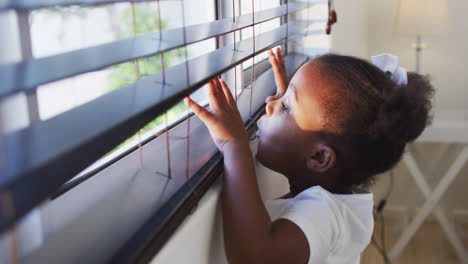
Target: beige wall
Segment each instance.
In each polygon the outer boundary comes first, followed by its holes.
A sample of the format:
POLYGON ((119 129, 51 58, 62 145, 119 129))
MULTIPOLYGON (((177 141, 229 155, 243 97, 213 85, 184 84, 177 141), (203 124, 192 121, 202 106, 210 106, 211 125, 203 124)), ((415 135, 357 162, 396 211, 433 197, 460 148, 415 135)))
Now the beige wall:
MULTIPOLYGON (((338 0, 334 3, 338 14, 338 22, 333 29, 332 49, 334 52, 367 58, 371 56, 386 52, 399 56, 401 65, 411 71, 415 70, 415 53, 411 46, 416 37, 398 35, 393 32, 394 9, 396 8, 397 0, 358 0, 354 1, 338 0)), ((466 66, 468 59, 468 52, 464 51, 468 44, 468 23, 465 19, 465 14, 468 9, 468 1, 462 0, 449 0, 448 4, 450 29, 446 36, 434 37, 423 37, 423 41, 428 47, 422 51, 421 66, 421 72, 432 76, 433 82, 436 87, 435 106, 444 108, 468 109, 468 104, 466 100, 468 96, 468 76, 466 66)))
POLYGON ((334 6, 337 13, 337 23, 332 26, 332 42, 331 46, 332 52, 347 55, 351 55, 361 57, 367 57, 367 37, 368 31, 367 27, 368 23, 368 3, 367 5, 368 0, 339 0, 334 2, 334 6))
MULTIPOLYGON (((333 28, 332 52, 362 57, 370 59, 370 56, 386 52, 399 56, 401 65, 411 71, 415 70, 415 51, 410 47, 415 38, 408 36, 400 36, 393 33, 394 10, 396 6, 397 0, 361 0, 357 1, 337 0, 334 5, 338 13, 338 24, 333 28)), ((468 112, 468 77, 466 66, 468 59, 468 53, 464 51, 468 44, 468 23, 465 19, 465 14, 468 9, 468 1, 462 0, 448 0, 450 32, 444 37, 423 37, 423 42, 429 46, 423 51, 421 63, 421 72, 431 75, 436 91, 434 103, 436 109, 454 109, 468 112)), ((422 202, 422 197, 405 165, 400 163, 395 170, 395 184, 387 206, 387 213, 396 216, 405 212, 408 205, 419 207, 422 202)), ((468 165, 467 163, 444 197, 443 204, 449 208, 450 213, 463 217, 462 220, 468 221, 468 196, 464 194, 466 186, 468 186, 468 165)), ((434 143, 415 143, 415 149, 421 153, 422 165, 430 172, 437 162, 444 154, 447 145, 434 143)), ((378 177, 375 185, 372 189, 376 202, 385 195, 389 185, 389 177, 387 173, 378 177)), ((432 178, 433 187, 445 171, 447 166, 442 166, 440 173, 428 178, 432 178)))
MULTIPOLYGON (((427 37, 423 36, 423 42, 429 46, 422 51, 421 66, 421 72, 431 75, 436 88, 435 103, 436 107, 449 108, 468 108, 468 104, 466 100, 468 97, 468 76, 466 67, 468 59, 468 54, 465 50, 468 45, 468 23, 466 20, 466 12, 468 9, 468 1, 464 0, 448 0, 449 22, 450 29, 447 36, 433 37, 427 37)), ((416 37, 394 35, 392 27, 394 12, 397 0, 374 0, 368 2, 368 31, 367 38, 368 48, 367 57, 384 52, 390 52, 400 57, 400 64, 410 70, 415 70, 415 55, 414 50, 410 47, 416 37)))

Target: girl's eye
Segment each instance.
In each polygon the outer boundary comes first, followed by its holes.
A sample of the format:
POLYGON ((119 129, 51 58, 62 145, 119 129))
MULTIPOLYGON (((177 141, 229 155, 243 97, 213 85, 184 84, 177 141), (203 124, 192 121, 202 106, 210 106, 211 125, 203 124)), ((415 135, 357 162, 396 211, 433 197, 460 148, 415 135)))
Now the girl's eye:
POLYGON ((281 101, 282 106, 283 108, 283 112, 289 112, 289 108, 285 105, 283 101, 281 101))

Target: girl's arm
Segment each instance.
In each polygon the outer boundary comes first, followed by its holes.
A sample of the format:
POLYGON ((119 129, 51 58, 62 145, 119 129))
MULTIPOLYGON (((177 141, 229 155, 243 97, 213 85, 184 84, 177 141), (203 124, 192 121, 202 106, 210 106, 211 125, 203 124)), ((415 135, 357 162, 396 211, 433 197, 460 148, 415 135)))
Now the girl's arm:
POLYGON ((249 147, 247 133, 236 104, 225 82, 217 79, 209 83, 209 91, 210 111, 200 106, 189 98, 184 99, 186 103, 207 126, 213 139, 224 157, 223 208, 223 225, 225 250, 229 263, 307 263, 309 252, 307 240, 300 228, 288 220, 282 219, 271 221, 262 201, 260 195, 255 174, 255 169, 252 154, 249 147))

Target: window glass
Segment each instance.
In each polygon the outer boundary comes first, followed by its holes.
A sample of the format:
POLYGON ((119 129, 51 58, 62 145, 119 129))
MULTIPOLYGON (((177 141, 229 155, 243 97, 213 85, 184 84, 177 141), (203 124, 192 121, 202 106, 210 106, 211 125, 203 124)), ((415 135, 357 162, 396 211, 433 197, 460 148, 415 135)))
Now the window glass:
MULTIPOLYGON (((99 6, 85 7, 74 6, 62 8, 54 8, 35 10, 31 12, 30 18, 31 38, 33 53, 36 58, 49 56, 132 37, 136 34, 141 35, 159 31, 159 21, 161 21, 161 30, 173 29, 196 24, 204 23, 215 20, 215 14, 214 1, 210 0, 183 0, 185 22, 182 18, 182 6, 180 1, 143 2, 137 3, 118 3, 99 6), (133 22, 133 12, 135 12, 135 26, 133 22)), ((136 61, 129 61, 120 64, 111 66, 104 69, 80 75, 40 86, 37 90, 39 113, 42 120, 48 119, 93 100, 109 92, 137 81, 136 61)), ((180 48, 168 51, 163 54, 164 60, 164 67, 167 68, 186 61, 185 48, 189 59, 200 56, 216 49, 216 42, 214 38, 191 44, 184 48, 180 48)), ((138 59, 139 71, 139 79, 162 71, 161 54, 138 59)), ((187 115, 187 108, 182 101, 167 112, 167 120, 169 124, 187 115)), ((165 115, 161 115, 140 130, 141 136, 150 130, 152 134, 155 128, 163 129, 166 122, 165 115)), ((138 138, 135 134, 109 153, 120 154, 115 151, 127 144, 134 145, 138 138)), ((205 101, 205 93, 202 88, 191 96, 199 102, 205 101)), ((96 163, 101 164, 104 159, 96 163)))
MULTIPOLYGON (((132 4, 123 2, 98 6, 85 7, 73 6, 61 8, 52 8, 35 10, 30 13, 30 20, 31 40, 34 57, 43 57, 74 50, 106 43, 125 38, 133 37, 133 27, 132 4)), ((161 15, 161 28, 164 30, 182 27, 183 23, 180 1, 155 1, 151 2, 134 2, 136 18, 136 36, 152 32, 159 31, 159 15, 161 15), (161 12, 157 12, 159 5, 161 12)), ((194 25, 215 20, 214 7, 214 1, 206 0, 184 0, 185 16, 185 25, 194 25)))
MULTIPOLYGON (((35 57, 42 57, 105 43, 133 36, 133 18, 132 5, 128 3, 118 3, 95 7, 75 7, 44 9, 33 11, 30 18, 33 53, 35 57)), ((75 107, 90 101, 106 93, 135 81, 136 77, 135 62, 130 61, 101 70, 76 76, 71 78, 40 86, 38 92, 39 111, 41 119, 47 119, 75 107)), ((161 26, 163 30, 182 27, 181 2, 169 2, 161 1, 159 5, 162 11, 158 13, 158 2, 135 3, 136 25, 136 34, 139 35, 157 31, 159 27, 158 14, 161 14, 161 26)), ((186 25, 192 25, 214 20, 214 1, 205 0, 198 6, 199 0, 184 1, 186 25)), ((151 57, 140 59, 140 78, 161 70, 160 55, 156 55, 151 57)), ((213 39, 188 46, 188 56, 192 58, 206 53, 215 49, 215 40, 213 39)), ((182 49, 169 51, 164 54, 166 68, 185 60, 185 54, 182 49)))
MULTIPOLYGON (((272 20, 268 21, 255 25, 255 36, 265 33, 274 29, 280 26, 281 22, 280 17, 272 20)), ((257 12, 277 7, 281 4, 279 0, 275 1, 267 0, 261 0, 259 1, 254 1, 254 11, 257 12)), ((239 0, 241 15, 252 14, 252 0, 239 0)), ((249 39, 253 37, 252 27, 248 27, 240 31, 241 39, 249 39)), ((269 57, 267 53, 263 53, 256 56, 254 60, 256 64, 257 63, 269 57)), ((252 58, 242 63, 242 68, 245 70, 252 66, 252 58)))

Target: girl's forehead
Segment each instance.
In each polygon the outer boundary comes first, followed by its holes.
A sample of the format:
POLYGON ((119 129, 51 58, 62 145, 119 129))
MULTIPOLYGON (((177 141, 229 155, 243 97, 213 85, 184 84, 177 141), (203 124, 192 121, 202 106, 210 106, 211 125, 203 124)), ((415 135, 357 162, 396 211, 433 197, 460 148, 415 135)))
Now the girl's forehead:
POLYGON ((293 82, 291 81, 288 88, 287 89, 285 94, 284 95, 285 98, 288 99, 291 97, 293 99, 297 101, 297 90, 293 82))
POLYGON ((323 116, 323 104, 320 102, 325 94, 327 89, 326 88, 327 83, 325 79, 321 77, 320 70, 317 64, 311 61, 299 69, 292 79, 289 87, 285 95, 288 100, 295 100, 294 107, 296 109, 295 118, 301 128, 305 130, 316 130, 322 127, 324 119, 323 116))
POLYGON ((324 71, 320 66, 318 62, 314 61, 310 61, 299 69, 293 77, 291 82, 295 87, 296 94, 298 98, 323 96, 330 91, 329 86, 332 85, 329 81, 324 71))

